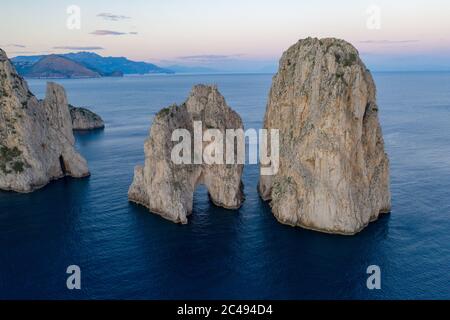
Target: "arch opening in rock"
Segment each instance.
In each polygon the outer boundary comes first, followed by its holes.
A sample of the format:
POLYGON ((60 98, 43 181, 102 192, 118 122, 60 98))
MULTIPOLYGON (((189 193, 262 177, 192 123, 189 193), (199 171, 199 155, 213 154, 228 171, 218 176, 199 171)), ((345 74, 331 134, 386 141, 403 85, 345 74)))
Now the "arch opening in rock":
POLYGON ((64 157, 61 155, 60 154, 59 161, 61 170, 64 176, 65 174, 66 176, 67 172, 66 165, 65 164, 64 157))

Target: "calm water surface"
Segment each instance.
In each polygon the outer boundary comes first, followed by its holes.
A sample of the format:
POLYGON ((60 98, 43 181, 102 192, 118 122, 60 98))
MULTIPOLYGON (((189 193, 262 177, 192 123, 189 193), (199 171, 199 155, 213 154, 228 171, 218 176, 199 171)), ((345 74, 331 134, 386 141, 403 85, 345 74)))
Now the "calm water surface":
MULTIPOLYGON (((374 75, 378 88, 380 115, 391 166, 393 207, 392 214, 385 216, 354 237, 328 235, 281 225, 272 216, 268 204, 261 201, 257 194, 258 168, 251 165, 245 166, 244 177, 246 201, 240 210, 230 211, 215 207, 208 201, 206 189, 201 187, 196 191, 193 214, 187 226, 175 225, 127 201, 127 191, 133 177, 133 167, 144 160, 143 146, 154 114, 163 107, 184 101, 193 85, 199 83, 216 83, 230 105, 243 116, 246 128, 261 128, 272 75, 196 75, 148 76, 57 81, 66 87, 71 104, 88 107, 103 116, 107 130, 76 135, 78 148, 88 161, 92 176, 87 179, 65 179, 54 182, 33 194, 0 193, 0 298, 67 299, 89 298, 138 299, 225 299, 229 298, 278 299, 355 298, 359 299, 404 298, 450 298, 450 73, 380 73, 374 75), (66 267, 73 264, 80 265, 82 272, 82 291, 66 290, 66 267), (366 288, 366 267, 373 264, 380 265, 382 272, 382 290, 370 291, 366 288)), ((30 80, 29 84, 34 93, 42 98, 45 92, 45 80, 30 80)))

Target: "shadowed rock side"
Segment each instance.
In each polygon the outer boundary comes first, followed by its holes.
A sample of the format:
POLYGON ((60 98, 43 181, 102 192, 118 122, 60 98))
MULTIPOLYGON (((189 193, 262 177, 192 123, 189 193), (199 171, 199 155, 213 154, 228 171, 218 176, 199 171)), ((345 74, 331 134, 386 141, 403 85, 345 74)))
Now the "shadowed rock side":
POLYGON ((389 185, 389 167, 388 158, 384 150, 384 142, 378 118, 375 84, 369 71, 360 59, 357 50, 347 42, 331 38, 322 40, 309 38, 300 41, 287 50, 281 58, 279 69, 273 80, 264 122, 264 128, 280 129, 280 168, 275 176, 260 176, 259 190, 263 199, 270 200, 273 213, 281 223, 330 233, 345 234, 354 234, 363 229, 369 222, 377 219, 380 213, 390 212, 391 203, 389 185))
POLYGON ((39 101, 29 90, 27 84, 16 72, 7 57, 4 51, 0 49, 0 190, 23 192, 30 192, 47 184, 52 180, 65 176, 84 177, 90 175, 85 159, 77 153, 74 147, 75 140, 72 131, 72 124, 65 92, 61 86, 48 82, 45 100, 39 101))
POLYGON ((78 130, 82 131, 87 130, 103 129, 105 126, 103 121, 101 117, 95 113, 85 108, 75 107, 69 104, 70 116, 71 114, 72 124, 73 130, 78 130))
POLYGON ((194 141, 193 121, 203 121, 203 132, 208 128, 218 129, 225 135, 225 130, 243 128, 243 124, 239 115, 227 106, 223 97, 214 86, 197 85, 193 89, 187 101, 179 106, 173 106, 162 110, 156 115, 151 128, 150 135, 145 144, 145 165, 136 167, 133 182, 129 190, 129 199, 149 208, 149 210, 177 223, 187 223, 187 217, 192 211, 194 191, 197 185, 203 184, 207 187, 211 200, 218 206, 233 209, 239 208, 243 201, 243 186, 241 180, 243 165, 201 164, 174 164, 171 159, 172 148, 179 142, 171 142, 172 132, 176 129, 187 129, 194 141))

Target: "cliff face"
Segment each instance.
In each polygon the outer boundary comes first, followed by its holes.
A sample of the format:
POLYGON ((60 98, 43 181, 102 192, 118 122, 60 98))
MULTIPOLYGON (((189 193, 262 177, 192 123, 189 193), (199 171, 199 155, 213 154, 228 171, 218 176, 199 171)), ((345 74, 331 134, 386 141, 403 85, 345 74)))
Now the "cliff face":
POLYGON ((375 85, 371 75, 359 57, 356 49, 345 41, 334 39, 307 39, 300 41, 287 50, 281 58, 278 72, 273 80, 264 122, 264 128, 280 129, 280 168, 275 176, 260 176, 259 190, 263 199, 270 200, 273 213, 281 223, 332 233, 353 234, 363 229, 369 222, 377 219, 380 213, 390 212, 391 203, 389 185, 389 163, 384 148, 382 133, 378 119, 378 110, 375 85))
MULTIPOLYGON (((243 123, 238 114, 228 107, 223 97, 218 91, 216 87, 199 85, 194 87, 187 101, 179 106, 173 106, 162 110, 156 115, 151 128, 150 135, 145 144, 145 165, 136 167, 133 182, 129 190, 129 200, 141 204, 149 208, 149 210, 177 223, 187 223, 187 216, 192 213, 193 197, 196 186, 200 184, 206 185, 211 199, 216 205, 231 209, 239 208, 244 200, 241 179, 243 164, 228 165, 222 164, 175 164, 171 158, 171 153, 174 147, 178 142, 171 142, 173 130, 178 129, 187 129, 194 141, 194 121, 202 121, 201 133, 210 128, 218 129, 224 134, 226 129, 234 129, 243 128, 243 123)), ((207 146, 203 143, 203 149, 207 146)))
POLYGON ((86 130, 103 129, 105 126, 103 121, 101 117, 95 113, 87 109, 79 107, 76 107, 69 105, 70 115, 71 115, 72 123, 73 130, 86 130))
POLYGON ((52 83, 48 84, 45 100, 39 101, 29 90, 27 84, 16 72, 3 50, 0 49, 0 189, 21 192, 30 192, 45 185, 52 180, 65 176, 84 177, 90 175, 85 159, 77 153, 74 147, 75 140, 72 131, 71 119, 64 89, 59 85, 52 83))

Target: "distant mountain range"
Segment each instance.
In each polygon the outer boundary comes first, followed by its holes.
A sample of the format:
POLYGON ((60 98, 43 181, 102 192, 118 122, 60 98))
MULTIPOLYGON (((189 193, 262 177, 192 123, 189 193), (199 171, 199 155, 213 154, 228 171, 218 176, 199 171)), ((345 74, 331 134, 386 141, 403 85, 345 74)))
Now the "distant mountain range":
MULTIPOLYGON (((161 67, 151 63, 133 61, 123 57, 104 57, 92 52, 78 52, 76 53, 24 56, 18 56, 11 59, 18 73, 22 76, 32 78, 85 78, 108 77, 120 77, 124 75, 133 74, 211 74, 241 72, 245 72, 228 68, 224 69, 219 69, 202 66, 183 65, 177 64, 161 67)), ((261 73, 276 73, 276 65, 266 67, 254 70, 250 72, 261 73)))
POLYGON ((77 53, 71 53, 55 55, 18 56, 11 59, 15 67, 19 74, 26 77, 39 78, 91 78, 109 76, 122 76, 126 74, 171 74, 175 71, 166 68, 162 68, 150 63, 142 62, 135 62, 123 57, 103 57, 95 53, 87 52, 81 52, 77 53))

